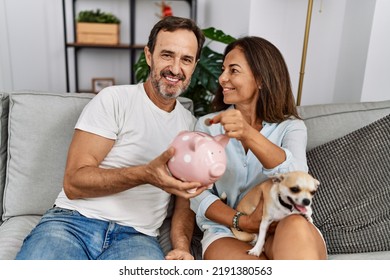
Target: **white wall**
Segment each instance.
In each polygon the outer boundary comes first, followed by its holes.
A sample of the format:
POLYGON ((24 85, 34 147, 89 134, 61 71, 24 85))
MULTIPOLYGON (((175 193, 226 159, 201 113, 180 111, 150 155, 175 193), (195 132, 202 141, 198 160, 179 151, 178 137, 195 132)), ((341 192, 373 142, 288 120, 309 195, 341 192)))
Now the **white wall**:
POLYGON ((9 46, 7 16, 4 1, 1 1, 0 4, 0 60, 0 90, 6 90, 8 91, 13 89, 12 65, 11 64, 9 46))
MULTIPOLYGON (((224 31, 225 33, 237 38, 237 37, 244 36, 249 34, 250 23, 249 19, 250 15, 250 10, 251 0, 242 0, 238 1, 226 0, 198 0, 198 16, 197 21, 200 27, 203 28, 213 27, 224 31)), ((218 51, 223 52, 225 45, 218 43, 213 43, 209 46, 218 51)))
POLYGON ((0 0, 0 21, 1 25, 0 30, 0 55, 1 59, 0 68, 0 90, 14 90, 21 89, 44 90, 44 91, 53 90, 63 91, 65 87, 65 77, 63 51, 62 44, 63 40, 62 30, 61 1, 39 0, 32 1, 12 0, 0 0))
POLYGON ((344 102, 353 101, 358 102, 361 100, 362 90, 368 53, 368 47, 370 43, 372 24, 376 1, 358 0, 347 0, 342 29, 340 49, 340 53, 335 73, 336 79, 333 94, 333 101, 338 102, 344 102))
MULTIPOLYGON (((385 82, 390 76, 390 59, 388 50, 390 46, 390 0, 314 0, 313 10, 301 105, 340 102, 382 100, 390 98, 385 82)), ((62 0, 0 0, 0 90, 14 90, 27 89, 60 92, 66 91, 62 17, 62 0)), ((305 24, 308 0, 198 0, 198 23, 203 28, 213 26, 235 37, 250 35, 257 35, 269 39, 282 51, 289 68, 295 94, 298 87, 305 24)), ((83 49, 80 58, 80 88, 89 89, 92 77, 116 77, 117 84, 128 83, 130 72, 128 51, 118 51, 88 50, 83 49)), ((127 1, 78 0, 78 9, 93 9, 97 8, 114 13, 122 19, 121 34, 121 41, 125 43, 129 41, 127 1)), ((155 1, 138 1, 140 11, 136 13, 137 27, 136 41, 141 44, 145 42, 151 27, 158 19, 156 15, 159 10, 155 1)), ((188 16, 189 12, 185 2, 171 1, 176 15, 188 16)), ((220 44, 212 44, 213 48, 222 51, 224 46, 220 44)), ((69 31, 68 38, 72 38, 73 34, 69 31)))
MULTIPOLYGON (((362 90, 371 32, 376 2, 386 2, 386 0, 314 0, 313 4, 306 63, 304 70, 301 105, 340 102, 357 102, 362 100, 362 90)), ((250 34, 267 38, 281 50, 289 67, 294 93, 297 95, 300 74, 304 35, 308 5, 308 0, 252 0, 250 34)), ((385 32, 379 31, 377 36, 382 40, 389 37, 385 32)), ((370 98, 378 100, 387 99, 370 92, 370 98)), ((382 10, 382 14, 390 15, 390 9, 382 10)), ((390 77, 390 70, 386 74, 390 77)))
POLYGON ((267 0, 261 0, 259 1, 252 1, 250 21, 250 34, 262 37, 268 40, 281 50, 289 69, 294 92, 297 92, 301 59, 307 7, 306 1, 295 1, 275 0, 271 1, 267 0))
POLYGON ((362 96, 360 101, 377 101, 390 99, 389 79, 390 77, 390 19, 390 1, 386 0, 378 0, 376 5, 369 47, 365 72, 362 96))
MULTIPOLYGON (((321 1, 314 1, 312 18, 307 53, 307 58, 304 77, 302 93, 302 99, 301 104, 332 103, 334 94, 334 88, 337 77, 336 70, 338 66, 340 58, 340 46, 342 45, 344 16, 346 9, 346 0, 333 0, 323 1, 321 6, 321 1)), ((307 5, 305 0, 299 0, 307 5)), ((301 53, 303 47, 301 41, 301 53)), ((300 67, 301 61, 298 62, 300 67)))

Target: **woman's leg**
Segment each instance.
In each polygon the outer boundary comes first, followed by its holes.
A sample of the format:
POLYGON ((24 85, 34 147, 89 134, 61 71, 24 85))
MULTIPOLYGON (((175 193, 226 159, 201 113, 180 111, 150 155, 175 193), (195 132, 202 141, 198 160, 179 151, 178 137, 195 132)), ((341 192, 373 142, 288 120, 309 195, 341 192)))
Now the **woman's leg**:
POLYGON ((327 259, 326 245, 320 233, 317 228, 303 217, 299 215, 290 215, 279 222, 273 235, 268 238, 265 245, 265 251, 267 256, 271 259, 287 260, 292 259, 302 259, 310 260, 327 259))
POLYGON ((266 259, 264 255, 260 255, 260 258, 248 254, 247 251, 253 247, 249 243, 243 242, 237 239, 229 237, 225 237, 218 239, 211 243, 207 248, 204 254, 204 260, 245 260, 266 259))

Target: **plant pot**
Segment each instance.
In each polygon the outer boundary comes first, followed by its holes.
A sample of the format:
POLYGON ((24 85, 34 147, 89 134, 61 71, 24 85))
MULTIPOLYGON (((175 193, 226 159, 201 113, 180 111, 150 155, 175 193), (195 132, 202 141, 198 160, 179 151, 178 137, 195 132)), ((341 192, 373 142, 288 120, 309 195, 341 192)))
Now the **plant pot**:
POLYGON ((79 22, 76 27, 77 33, 77 43, 90 44, 118 45, 119 43, 119 24, 109 23, 89 23, 79 22))

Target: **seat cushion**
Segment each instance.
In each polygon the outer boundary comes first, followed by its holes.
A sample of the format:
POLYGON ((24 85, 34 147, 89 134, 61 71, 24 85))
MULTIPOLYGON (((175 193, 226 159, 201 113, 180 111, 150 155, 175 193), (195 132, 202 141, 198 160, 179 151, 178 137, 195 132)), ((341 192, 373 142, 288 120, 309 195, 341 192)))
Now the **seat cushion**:
POLYGON ((16 255, 19 251, 24 239, 30 232, 40 220, 41 216, 32 216, 24 216, 14 217, 7 220, 1 225, 0 229, 0 260, 11 260, 15 259, 16 255))
POLYGON ((387 116, 351 133, 310 150, 307 154, 309 172, 320 181, 320 187, 313 201, 313 216, 314 222, 323 234, 328 247, 329 254, 340 254, 359 253, 390 250, 390 210, 389 206, 390 196, 390 115, 387 116))

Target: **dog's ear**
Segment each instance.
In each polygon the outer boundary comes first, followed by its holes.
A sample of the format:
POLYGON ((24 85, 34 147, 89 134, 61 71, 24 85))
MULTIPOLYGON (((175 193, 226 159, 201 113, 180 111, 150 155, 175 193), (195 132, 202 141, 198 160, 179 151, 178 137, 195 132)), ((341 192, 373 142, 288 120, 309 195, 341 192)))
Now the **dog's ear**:
POLYGON ((275 174, 270 177, 271 178, 273 183, 279 183, 284 180, 284 175, 282 174, 275 174))
POLYGON ((320 182, 316 179, 314 179, 314 181, 316 189, 318 189, 318 188, 320 184, 320 182))

